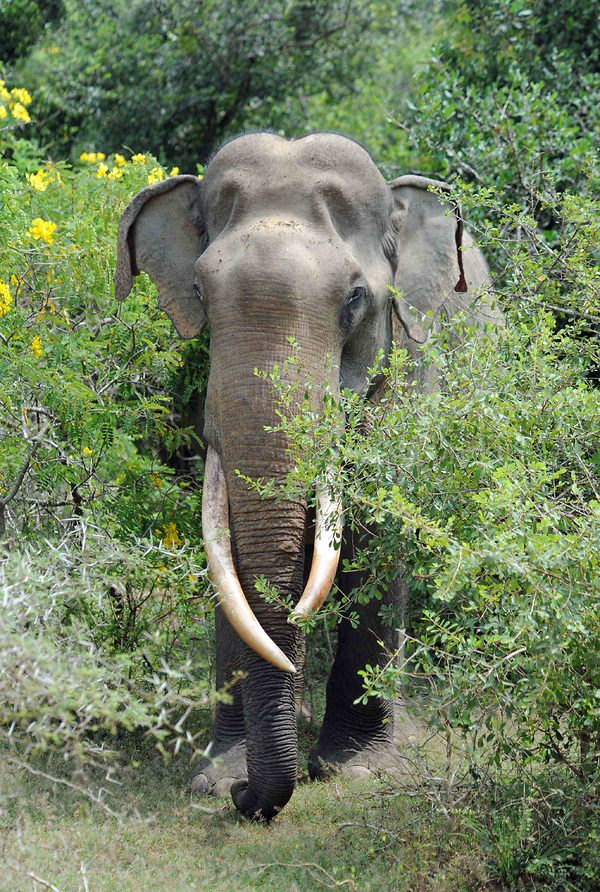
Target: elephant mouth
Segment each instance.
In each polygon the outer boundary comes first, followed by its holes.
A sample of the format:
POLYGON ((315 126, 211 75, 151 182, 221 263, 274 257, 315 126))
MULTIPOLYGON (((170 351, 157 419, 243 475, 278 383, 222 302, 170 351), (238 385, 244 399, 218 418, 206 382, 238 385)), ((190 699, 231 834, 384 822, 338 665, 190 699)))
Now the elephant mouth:
MULTIPOLYGON (((262 628, 250 606, 239 581, 232 554, 229 520, 229 503, 226 479, 218 452, 209 446, 206 461, 202 508, 202 527, 210 579, 216 590, 220 605, 229 622, 242 640, 263 659, 285 672, 295 674, 295 666, 262 628)), ((333 496, 331 485, 317 486, 316 525, 313 558, 310 573, 302 595, 287 620, 294 625, 300 618, 312 615, 321 607, 331 588, 339 562, 343 523, 341 500, 333 496)), ((331 473, 326 479, 332 480, 331 473)))

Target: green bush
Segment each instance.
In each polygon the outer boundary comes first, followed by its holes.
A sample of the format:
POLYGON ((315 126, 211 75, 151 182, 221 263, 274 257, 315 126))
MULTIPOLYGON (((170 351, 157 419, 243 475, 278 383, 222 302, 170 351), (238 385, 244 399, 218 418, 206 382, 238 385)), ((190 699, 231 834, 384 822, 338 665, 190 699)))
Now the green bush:
POLYGON ((117 758, 115 748, 102 737, 133 728, 145 731, 164 749, 195 737, 180 720, 195 706, 208 703, 212 617, 203 550, 198 536, 199 496, 192 461, 186 473, 176 473, 166 460, 183 445, 198 454, 196 430, 181 425, 182 376, 188 354, 196 378, 187 382, 187 390, 196 390, 208 361, 205 341, 181 342, 157 307, 153 285, 141 279, 121 307, 115 303, 112 286, 116 227, 120 213, 135 192, 167 174, 149 154, 124 157, 85 152, 78 167, 41 161, 32 143, 14 137, 13 120, 25 126, 24 115, 15 115, 16 101, 30 107, 25 92, 3 86, 8 128, 1 134, 7 156, 0 163, 0 539, 2 543, 0 613, 0 746, 18 761, 48 749, 60 750, 70 766, 90 770, 117 758))
MULTIPOLYGON (((156 305, 154 289, 145 279, 120 307, 112 294, 116 223, 129 198, 144 185, 166 175, 151 156, 137 155, 129 162, 117 154, 106 162, 102 153, 85 154, 82 168, 39 162, 26 174, 13 163, 1 161, 2 203, 0 207, 1 269, 3 296, 1 373, 4 447, 0 462, 0 478, 10 490, 19 468, 27 466, 26 480, 14 505, 7 509, 18 534, 55 530, 63 525, 64 499, 68 498, 67 514, 92 508, 103 525, 124 535, 147 535, 171 522, 176 508, 183 532, 194 540, 196 523, 186 521, 185 504, 193 514, 198 500, 189 478, 176 479, 163 459, 181 442, 197 443, 195 431, 179 427, 178 387, 182 367, 188 353, 207 358, 205 342, 183 343, 156 305)), ((204 364, 197 362, 200 377, 204 364)))
POLYGON ((190 711, 209 704, 209 675, 206 662, 207 604, 190 597, 184 582, 193 566, 188 558, 158 545, 132 548, 96 530, 86 530, 85 545, 75 539, 76 532, 58 542, 46 541, 44 548, 25 547, 4 559, 0 567, 0 642, 0 747, 4 756, 30 768, 40 754, 59 753, 63 767, 91 781, 96 769, 112 770, 122 757, 116 739, 117 733, 137 731, 152 739, 166 755, 183 742, 193 745, 195 736, 186 723, 190 711))
MULTIPOLYGON (((556 223, 551 246, 532 218, 491 189, 456 188, 455 197, 466 209, 475 204, 489 221, 478 235, 483 248, 502 254, 510 271, 492 292, 506 308, 506 329, 482 337, 459 319, 447 324, 422 347, 420 361, 437 366, 445 385, 432 395, 415 394, 407 352, 396 348, 384 373, 389 388, 386 401, 373 405, 348 392, 320 418, 291 411, 294 395, 275 380, 281 403, 281 426, 291 437, 297 469, 288 486, 302 490, 331 466, 351 524, 377 532, 352 569, 366 570, 366 582, 349 603, 329 612, 351 614, 354 600, 376 599, 399 574, 407 574, 411 589, 405 659, 365 669, 363 698, 394 695, 400 681, 425 700, 431 728, 447 736, 449 745, 463 753, 473 814, 487 815, 491 797, 510 799, 521 784, 516 813, 529 815, 526 832, 499 873, 508 883, 510 871, 540 879, 556 867, 555 888, 592 889, 594 821, 600 776, 600 393, 588 375, 600 358, 597 338, 581 338, 600 323, 600 272, 595 262, 600 226, 593 201, 575 194, 546 194, 545 199, 556 223), (569 827, 563 848, 548 830, 555 823, 569 827), (346 420, 342 438, 338 436, 340 411, 346 420), (561 325, 553 313, 561 305, 561 325)), ((485 827, 497 846, 513 819, 507 810, 506 824, 485 827)))

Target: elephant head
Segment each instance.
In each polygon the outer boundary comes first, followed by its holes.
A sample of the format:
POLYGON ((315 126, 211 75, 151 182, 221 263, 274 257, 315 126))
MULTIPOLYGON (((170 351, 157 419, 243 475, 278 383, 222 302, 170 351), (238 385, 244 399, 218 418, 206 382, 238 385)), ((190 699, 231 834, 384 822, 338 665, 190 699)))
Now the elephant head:
POLYGON ((408 175, 387 184, 363 147, 340 135, 320 133, 289 141, 269 132, 242 136, 224 145, 210 161, 203 180, 180 175, 144 189, 125 210, 119 227, 116 297, 126 297, 136 274, 145 270, 156 284, 160 303, 184 338, 196 336, 208 322, 211 339, 205 434, 208 450, 202 520, 210 571, 226 615, 244 642, 244 700, 249 780, 231 789, 236 805, 245 814, 270 819, 289 799, 296 783, 297 755, 293 675, 300 633, 284 611, 266 603, 255 591, 256 577, 263 576, 303 612, 319 607, 333 582, 339 551, 325 532, 327 515, 338 514, 324 490, 319 499, 315 559, 303 596, 306 500, 263 500, 244 482, 243 477, 284 481, 291 464, 284 435, 265 429, 276 424, 271 383, 254 373, 277 364, 284 370, 292 336, 300 347, 303 373, 334 393, 344 386, 366 395, 369 385, 367 373, 379 352, 388 353, 393 337, 393 309, 408 339, 418 343, 426 338, 426 322, 457 292, 466 291, 461 252, 462 224, 450 204, 428 190, 433 181, 408 175), (395 285, 399 293, 392 301, 388 285, 395 285))

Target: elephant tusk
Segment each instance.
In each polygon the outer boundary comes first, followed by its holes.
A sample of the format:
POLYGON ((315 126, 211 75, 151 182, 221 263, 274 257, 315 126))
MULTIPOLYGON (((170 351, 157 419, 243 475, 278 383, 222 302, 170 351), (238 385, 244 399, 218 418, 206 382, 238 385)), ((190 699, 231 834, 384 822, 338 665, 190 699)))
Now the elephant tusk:
POLYGON ((220 458, 216 450, 209 446, 206 460, 202 507, 202 527, 207 559, 209 575, 219 597, 219 602, 227 619, 242 640, 263 659, 285 672, 295 674, 296 670, 293 664, 278 646, 269 637, 256 618, 243 592, 234 566, 230 543, 229 510, 227 486, 220 458))
POLYGON ((319 610, 326 598, 332 586, 340 558, 343 523, 341 498, 332 498, 330 488, 317 485, 317 502, 315 540, 312 564, 308 581, 301 598, 290 615, 288 622, 294 623, 300 617, 307 617, 319 610))

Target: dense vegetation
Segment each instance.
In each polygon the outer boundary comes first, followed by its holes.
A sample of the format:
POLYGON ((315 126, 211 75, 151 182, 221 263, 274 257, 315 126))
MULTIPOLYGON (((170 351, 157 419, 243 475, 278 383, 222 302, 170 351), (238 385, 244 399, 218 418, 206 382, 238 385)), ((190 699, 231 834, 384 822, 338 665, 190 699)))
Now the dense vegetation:
MULTIPOLYGON (((120 307, 111 295, 116 223, 125 204, 142 187, 180 169, 196 172, 222 138, 244 127, 268 126, 291 135, 322 127, 340 129, 364 141, 387 176, 411 169, 450 180, 471 228, 492 263, 493 290, 507 317, 502 342, 481 341, 466 330, 460 357, 446 347, 456 332, 448 328, 424 347, 422 360, 442 367, 445 392, 417 399, 405 389, 410 360, 397 350, 388 368, 389 400, 375 408, 348 394, 320 420, 290 412, 291 396, 272 375, 299 468, 289 488, 305 487, 334 460, 351 522, 376 522, 382 534, 360 559, 372 575, 358 598, 378 597, 403 562, 414 576, 406 660, 367 670, 365 698, 404 681, 414 712, 443 745, 414 745, 410 793, 436 822, 475 847, 478 866, 464 888, 596 889, 599 862, 600 700, 600 392, 598 388, 600 304, 597 135, 600 92, 598 17, 593 3, 462 0, 425 10, 420 3, 300 2, 249 2, 0 3, 4 68, 0 73, 0 510, 0 745, 7 764, 65 782, 100 805, 118 808, 107 794, 115 770, 155 744, 166 757, 207 741, 212 690, 211 604, 198 521, 202 466, 197 417, 207 370, 207 337, 183 343, 156 306, 153 287, 144 276, 120 307), (338 412, 346 413, 346 433, 339 443, 338 412)), ((386 808, 373 855, 395 864, 393 840, 412 837, 395 810, 386 808)), ((351 602, 325 611, 312 638, 316 666, 327 634, 351 602)), ((0 819, 20 820, 16 802, 0 819)))
POLYGON ((375 6, 363 0, 332 0, 328 3, 280 0, 268 4, 254 0, 215 2, 211 0, 164 0, 152 3, 115 0, 105 3, 66 1, 62 18, 21 67, 24 79, 35 89, 41 122, 39 137, 60 155, 98 143, 111 152, 123 145, 140 145, 165 161, 193 170, 227 134, 248 127, 302 127, 306 116, 303 99, 325 89, 331 95, 348 94, 356 78, 367 71, 371 40, 377 40, 382 27, 395 26, 399 14, 395 3, 384 2, 375 6))

